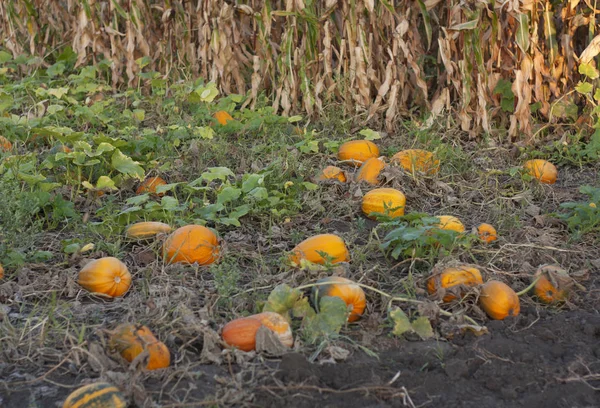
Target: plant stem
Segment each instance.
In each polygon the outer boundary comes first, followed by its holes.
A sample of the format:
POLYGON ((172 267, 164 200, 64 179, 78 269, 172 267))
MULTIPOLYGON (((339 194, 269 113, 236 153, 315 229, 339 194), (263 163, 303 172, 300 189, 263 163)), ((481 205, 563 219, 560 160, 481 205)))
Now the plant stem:
POLYGON ((527 287, 521 291, 516 293, 519 297, 525 294, 531 290, 536 284, 541 277, 541 275, 540 275, 527 287))

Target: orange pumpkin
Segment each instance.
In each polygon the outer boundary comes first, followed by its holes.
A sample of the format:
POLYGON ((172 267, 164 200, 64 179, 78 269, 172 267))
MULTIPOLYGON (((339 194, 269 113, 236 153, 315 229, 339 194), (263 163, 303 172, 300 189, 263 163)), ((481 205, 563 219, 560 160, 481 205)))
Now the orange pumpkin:
POLYGON ((229 121, 233 121, 234 120, 232 116, 227 112, 223 110, 219 111, 217 111, 213 116, 217 121, 220 125, 226 125, 229 121))
POLYGON ((58 144, 56 145, 50 149, 49 153, 51 154, 64 153, 71 153, 72 151, 72 149, 67 146, 63 144, 58 144))
POLYGON ((108 383, 100 382, 93 383, 83 386, 72 392, 67 398, 63 404, 63 408, 126 408, 127 404, 127 401, 118 388, 108 383))
POLYGON ((334 166, 327 166, 322 172, 320 176, 317 179, 317 181, 333 180, 337 180, 343 183, 347 182, 347 179, 344 171, 338 167, 334 166))
POLYGON ((290 347, 293 345, 293 336, 289 324, 284 317, 274 312, 264 312, 258 314, 234 320, 228 323, 223 327, 222 334, 223 341, 227 344, 244 351, 250 351, 255 349, 256 345, 256 335, 260 327, 263 326, 269 329, 275 333, 283 345, 290 347))
POLYGON ((165 193, 156 193, 156 188, 161 185, 165 185, 168 183, 160 177, 152 177, 143 181, 139 186, 136 191, 137 194, 142 194, 146 193, 155 194, 162 197, 165 193))
POLYGON ((0 279, 3 279, 4 277, 4 268, 0 263, 0 279))
POLYGON ((166 345, 158 340, 153 334, 148 327, 131 324, 121 324, 112 332, 109 342, 109 346, 120 354, 123 358, 129 362, 133 360, 146 349, 149 355, 146 369, 153 370, 168 367, 170 364, 170 353, 166 345))
POLYGON ((538 279, 534 287, 534 292, 539 299, 545 303, 559 303, 568 299, 570 290, 573 284, 573 280, 569 276, 565 270, 557 266, 549 265, 544 265, 539 267, 533 278, 538 279))
POLYGON ((163 252, 166 262, 170 264, 175 263, 207 265, 211 264, 219 258, 220 253, 220 249, 217 236, 209 229, 200 225, 187 225, 176 230, 168 237, 163 246, 163 252))
POLYGON ((172 231, 172 227, 167 224, 160 222, 139 222, 129 226, 125 231, 126 237, 132 239, 146 239, 154 237, 160 234, 164 234, 168 233, 172 231))
POLYGON ((339 297, 345 302, 347 306, 352 306, 352 310, 347 321, 353 322, 359 319, 362 315, 366 306, 366 297, 362 288, 351 280, 342 277, 332 276, 317 281, 317 284, 328 283, 325 285, 317 285, 312 288, 313 303, 318 305, 320 298, 324 296, 339 297))
POLYGON ((438 173, 440 163, 431 152, 419 149, 407 149, 409 150, 404 150, 397 153, 391 159, 392 163, 399 165, 404 169, 412 174, 418 171, 430 175, 438 173))
POLYGON ((131 284, 132 278, 125 264, 116 258, 112 257, 104 257, 90 262, 83 267, 78 276, 78 283, 87 290, 93 293, 100 293, 112 297, 118 297, 124 295, 128 290, 131 284))
POLYGON ((515 291, 503 282, 491 280, 482 285, 479 299, 480 305, 490 318, 497 320, 502 320, 509 316, 517 316, 520 311, 520 303, 519 298, 515 291))
POLYGON ((348 161, 352 164, 357 167, 370 158, 374 158, 379 157, 379 148, 373 142, 365 140, 355 140, 344 143, 340 146, 338 152, 338 159, 342 161, 348 161))
POLYGON ((369 215, 372 213, 381 213, 386 214, 391 217, 399 217, 404 215, 406 200, 405 196, 401 191, 391 188, 378 188, 368 192, 363 196, 362 205, 362 212, 368 217, 373 219, 376 217, 369 215))
POLYGON ((437 216, 440 220, 440 224, 437 224, 438 228, 446 230, 450 230, 462 233, 466 230, 462 222, 457 218, 453 216, 445 215, 441 216, 437 216))
POLYGON ((0 150, 6 152, 10 151, 12 148, 12 144, 6 137, 2 136, 0 136, 0 150))
POLYGON ((529 160, 524 163, 523 167, 528 174, 537 179, 542 183, 549 184, 553 184, 556 182, 558 173, 557 168, 551 163, 545 160, 539 159, 535 159, 533 160, 529 160))
POLYGON ((332 258, 331 263, 345 262, 349 261, 349 252, 342 238, 334 234, 321 234, 309 238, 303 241, 293 249, 289 259, 293 264, 300 265, 302 259, 319 264, 325 264, 326 258, 321 255, 322 252, 332 258))
POLYGON ((460 290, 460 286, 467 286, 471 287, 483 284, 481 273, 477 268, 465 265, 461 265, 457 267, 449 267, 445 269, 440 273, 435 274, 429 278, 427 286, 429 294, 436 294, 441 288, 448 289, 453 288, 456 290, 450 290, 443 298, 443 302, 449 302, 457 298, 452 292, 457 292, 460 296, 464 296, 464 291, 460 290))
POLYGON ((378 158, 369 158, 362 164, 356 176, 356 181, 359 182, 363 181, 369 184, 374 185, 379 185, 379 176, 381 172, 385 167, 384 161, 378 158))
POLYGON ((495 228, 491 225, 486 223, 481 223, 477 228, 477 232, 480 239, 482 241, 485 243, 490 243, 496 240, 497 240, 497 232, 495 228))

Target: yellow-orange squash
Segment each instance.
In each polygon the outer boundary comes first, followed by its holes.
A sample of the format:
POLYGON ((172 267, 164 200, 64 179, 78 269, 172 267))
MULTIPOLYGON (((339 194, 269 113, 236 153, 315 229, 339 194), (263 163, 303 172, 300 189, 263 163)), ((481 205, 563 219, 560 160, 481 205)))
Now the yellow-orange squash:
POLYGON ((126 400, 118 388, 108 383, 98 382, 83 386, 72 392, 67 398, 63 404, 63 408, 124 408, 128 405, 126 400))
POLYGON ((405 196, 401 191, 391 188, 378 188, 368 192, 363 196, 362 205, 362 211, 367 217, 374 218, 370 213, 386 213, 391 217, 399 217, 404 215, 406 200, 405 196))
POLYGON ((229 121, 233 121, 234 120, 232 116, 227 112, 223 110, 219 111, 218 111, 213 115, 214 117, 220 125, 226 125, 229 121))
POLYGON ((362 315, 366 306, 366 297, 362 288, 351 280, 342 277, 332 276, 317 281, 317 284, 328 283, 325 285, 320 285, 314 286, 312 290, 313 302, 318 306, 319 299, 324 296, 339 297, 345 302, 347 306, 351 306, 352 310, 348 318, 348 322, 353 322, 359 319, 362 315))
POLYGON ((436 217, 440 219, 440 223, 436 226, 441 229, 450 230, 462 233, 466 230, 462 222, 457 218, 453 216, 445 215, 440 216, 436 217))
POLYGON ((277 313, 273 312, 264 312, 258 314, 234 320, 228 323, 223 327, 222 334, 223 341, 227 344, 244 351, 250 351, 255 349, 256 345, 256 334, 261 326, 268 328, 276 334, 282 344, 290 348, 293 344, 293 337, 291 329, 285 318, 277 313))
POLYGON ((2 151, 6 152, 11 150, 12 148, 12 144, 6 137, 2 136, 0 136, 0 151, 2 151))
POLYGON ((338 159, 344 161, 348 161, 357 167, 370 158, 375 158, 379 157, 379 148, 373 142, 365 140, 355 140, 344 143, 340 146, 338 152, 338 159))
POLYGON ((154 237, 159 234, 164 234, 172 232, 172 227, 167 224, 160 222, 139 222, 129 226, 125 231, 126 237, 132 239, 145 239, 154 237))
POLYGON ((326 263, 326 258, 321 255, 321 253, 327 254, 331 258, 331 263, 336 263, 349 261, 349 252, 342 238, 334 234, 321 234, 309 238, 298 244, 292 251, 290 257, 290 261, 296 265, 300 265, 302 259, 315 263, 322 264, 326 263))
POLYGON ((337 180, 343 183, 347 182, 347 179, 344 171, 338 167, 334 166, 327 166, 322 172, 317 179, 318 181, 333 180, 337 180))
POLYGON ((437 173, 439 169, 439 160, 437 160, 432 152, 419 149, 409 149, 398 152, 391 158, 392 162, 400 166, 407 171, 413 174, 416 172, 421 172, 430 175, 437 173))
POLYGON ((112 297, 118 297, 124 295, 128 290, 131 284, 132 278, 125 264, 118 259, 113 257, 104 257, 90 262, 83 267, 78 276, 78 283, 87 290, 93 293, 100 293, 112 297))
POLYGON ((533 160, 529 160, 524 163, 523 166, 527 173, 541 182, 547 184, 553 184, 556 182, 558 173, 557 168, 551 163, 545 160, 539 159, 535 159, 533 160))
POLYGON ((143 181, 139 186, 136 191, 137 194, 142 194, 146 193, 155 194, 162 197, 165 193, 157 193, 156 190, 158 186, 168 184, 165 180, 160 177, 152 177, 143 181))
POLYGON ((175 263, 207 265, 211 264, 219 258, 220 253, 220 249, 217 236, 210 229, 200 225, 187 225, 176 230, 168 237, 163 246, 163 253, 166 262, 170 264, 175 263))
MULTIPOLYGON (((464 265, 462 265, 455 267, 449 267, 443 270, 441 273, 431 276, 428 281, 427 287, 430 294, 436 294, 441 288, 448 289, 453 288, 457 289, 461 286, 469 286, 471 287, 483 284, 481 273, 477 268, 464 265)), ((446 293, 443 298, 443 302, 449 302, 457 298, 454 293, 446 293)), ((448 292, 457 292, 461 297, 465 294, 461 291, 451 290, 448 292)))
POLYGON ((477 232, 480 239, 482 241, 486 243, 490 243, 497 240, 497 232, 495 228, 491 225, 486 223, 481 223, 477 228, 477 232))
POLYGON ((132 361, 146 349, 148 352, 148 362, 146 368, 152 370, 168 367, 170 364, 170 353, 166 345, 157 339, 148 327, 131 324, 121 324, 112 332, 109 342, 109 346, 121 355, 128 362, 132 361))
POLYGON ((573 282, 565 270, 559 267, 551 265, 544 265, 537 270, 533 278, 538 280, 537 281, 534 287, 534 293, 543 303, 557 303, 562 302, 568 299, 569 293, 573 282))
POLYGON ((479 300, 480 305, 490 318, 497 320, 502 320, 509 316, 517 316, 520 311, 520 303, 519 298, 515 291, 503 282, 491 280, 482 285, 479 300))
POLYGON ((385 167, 384 161, 378 158, 369 158, 363 162, 356 176, 356 181, 359 182, 363 181, 369 184, 374 185, 379 185, 379 176, 381 172, 385 167))

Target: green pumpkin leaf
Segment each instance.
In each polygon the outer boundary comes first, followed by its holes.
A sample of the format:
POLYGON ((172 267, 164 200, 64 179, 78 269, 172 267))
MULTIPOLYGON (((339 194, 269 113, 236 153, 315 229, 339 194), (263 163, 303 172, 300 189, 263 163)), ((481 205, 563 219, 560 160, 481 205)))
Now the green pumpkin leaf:
POLYGON ((317 340, 330 337, 339 333, 339 332, 346 322, 348 317, 348 308, 346 304, 341 298, 337 297, 324 296, 320 299, 319 306, 319 313, 311 317, 307 317, 305 320, 304 332, 308 342, 314 344, 317 340))
POLYGON ((394 325, 392 333, 396 336, 402 336, 404 333, 412 331, 412 326, 408 317, 400 308, 396 308, 388 314, 394 325))
POLYGON ((423 340, 425 340, 433 337, 434 333, 430 322, 428 318, 424 316, 421 316, 414 320, 411 325, 414 332, 423 340))
POLYGON ((122 173, 136 178, 140 180, 144 180, 145 172, 143 168, 142 168, 140 164, 124 154, 118 149, 116 149, 112 156, 111 161, 111 165, 117 170, 122 173))

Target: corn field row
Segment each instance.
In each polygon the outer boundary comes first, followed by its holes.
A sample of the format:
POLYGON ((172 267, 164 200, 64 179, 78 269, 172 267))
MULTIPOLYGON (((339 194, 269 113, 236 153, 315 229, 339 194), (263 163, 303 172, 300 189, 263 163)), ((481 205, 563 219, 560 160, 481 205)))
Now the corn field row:
POLYGON ((265 91, 272 97, 274 108, 281 113, 303 112, 315 116, 333 104, 342 105, 344 112, 366 122, 375 121, 392 130, 400 117, 416 109, 422 113, 431 113, 429 121, 442 114, 453 113, 463 130, 475 137, 492 130, 494 123, 504 123, 512 140, 531 140, 534 134, 532 108, 538 121, 547 122, 567 119, 585 104, 585 99, 572 91, 581 78, 577 68, 581 62, 593 62, 600 49, 600 36, 596 37, 598 6, 595 1, 505 0, 285 0, 265 1, 181 0, 14 0, 0 2, 0 45, 17 56, 23 52, 46 58, 68 44, 78 54, 78 66, 105 58, 111 60, 112 86, 131 84, 140 68, 136 60, 147 56, 151 62, 146 68, 174 78, 197 76, 216 82, 223 92, 249 94, 247 105, 254 106, 260 93, 265 91))

